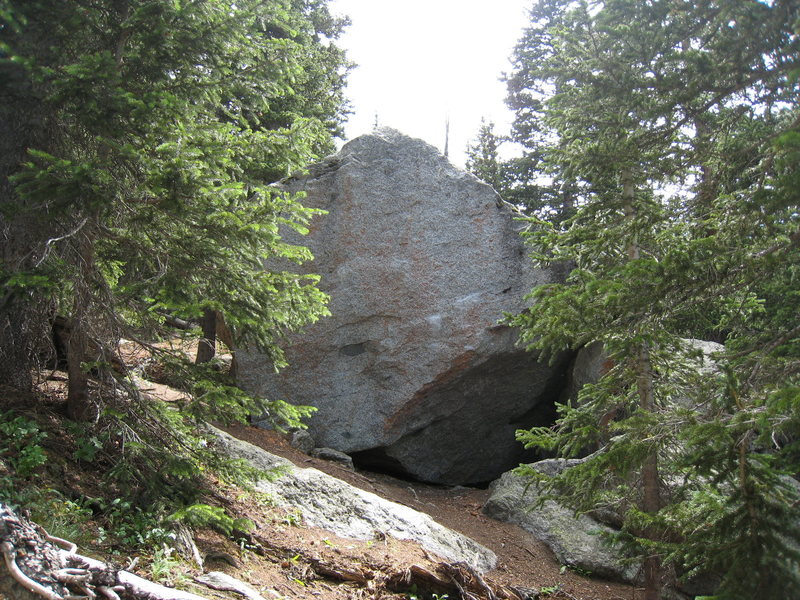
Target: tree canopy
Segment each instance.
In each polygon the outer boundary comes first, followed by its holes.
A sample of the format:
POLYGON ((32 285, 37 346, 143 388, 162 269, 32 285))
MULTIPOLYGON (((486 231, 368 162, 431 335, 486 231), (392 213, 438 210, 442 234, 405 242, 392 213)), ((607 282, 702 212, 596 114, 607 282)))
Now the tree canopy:
POLYGON ((583 511, 606 506, 626 516, 618 541, 643 562, 648 598, 657 598, 671 566, 683 577, 708 572, 719 576, 722 598, 779 597, 798 593, 798 524, 791 511, 798 498, 796 447, 800 423, 800 374, 796 267, 800 244, 798 75, 800 71, 798 4, 790 0, 689 3, 677 0, 588 2, 565 0, 541 0, 530 12, 530 24, 514 53, 514 71, 509 77, 510 105, 516 112, 515 137, 527 145, 529 159, 556 189, 568 190, 577 212, 559 226, 534 218, 527 233, 537 262, 572 265, 567 281, 534 289, 531 309, 511 320, 522 328, 523 342, 551 354, 600 341, 614 365, 596 384, 585 386, 576 402, 563 406, 557 426, 519 433, 522 441, 572 456, 597 450, 582 465, 549 482, 583 511), (725 343, 725 351, 714 357, 716 375, 697 376, 698 353, 685 338, 713 338, 725 343), (753 576, 742 582, 741 571, 747 563, 753 576))
MULTIPOLYGON (((2 308, 0 373, 6 383, 30 387, 31 369, 47 349, 51 323, 57 315, 66 317, 69 388, 68 411, 75 419, 121 416, 147 422, 136 435, 149 431, 169 446, 163 426, 178 427, 176 419, 150 415, 143 400, 108 407, 109 392, 88 389, 89 370, 116 393, 135 393, 125 377, 110 370, 121 338, 142 340, 169 315, 191 320, 210 310, 222 312, 237 341, 269 353, 277 369, 284 363, 277 339, 327 313, 326 296, 316 288, 316 277, 293 274, 290 265, 311 259, 307 248, 285 242, 280 234, 286 227, 302 233, 313 212, 303 207, 299 198, 270 185, 330 149, 347 113, 342 91, 349 64, 335 41, 347 21, 330 16, 325 0, 186 0, 123 0, 116 2, 33 0, 0 2, 0 106, 2 170, 2 308)), ((253 410, 286 410, 286 405, 250 397, 205 371, 193 377, 199 388, 189 411, 194 417, 241 418, 253 410)), ((179 443, 172 448, 180 459, 185 454, 179 443)))

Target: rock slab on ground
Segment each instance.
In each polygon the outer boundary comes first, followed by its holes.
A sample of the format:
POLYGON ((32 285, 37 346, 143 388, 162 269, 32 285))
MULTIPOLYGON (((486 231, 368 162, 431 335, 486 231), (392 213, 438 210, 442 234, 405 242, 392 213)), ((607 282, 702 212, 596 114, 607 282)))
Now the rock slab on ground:
POLYGON ((399 539, 415 541, 428 550, 454 562, 463 561, 481 573, 493 569, 497 560, 495 554, 468 537, 444 527, 426 515, 408 507, 386 500, 312 468, 294 468, 290 461, 271 454, 260 448, 215 429, 214 433, 222 450, 232 457, 246 460, 255 467, 267 471, 280 469, 292 471, 272 481, 262 480, 256 485, 259 490, 271 495, 278 505, 300 510, 306 523, 326 530, 343 537, 367 540, 386 535, 399 539))
POLYGON ((433 146, 386 128, 346 143, 339 153, 310 168, 308 174, 283 182, 285 190, 306 192, 305 204, 328 212, 314 218, 309 236, 292 240, 307 245, 317 258, 302 268, 321 275, 321 288, 331 295, 331 314, 290 339, 286 352, 290 366, 276 375, 266 356, 245 352, 239 354, 239 382, 251 391, 320 409, 309 421, 310 432, 319 445, 349 453, 362 465, 403 473, 424 481, 448 484, 489 482, 524 459, 521 446, 515 440, 515 430, 549 422, 565 366, 550 367, 515 346, 517 332, 498 323, 504 313, 524 310, 523 296, 537 284, 554 280, 555 273, 534 269, 519 234, 518 214, 489 187, 470 174, 453 167, 433 146))

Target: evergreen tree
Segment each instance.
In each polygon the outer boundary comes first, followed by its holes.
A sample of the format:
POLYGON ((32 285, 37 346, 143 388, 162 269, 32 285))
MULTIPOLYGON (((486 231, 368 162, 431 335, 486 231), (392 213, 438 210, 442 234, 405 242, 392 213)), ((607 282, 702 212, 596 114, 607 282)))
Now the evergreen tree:
POLYGON ((520 440, 571 456, 600 448, 584 462, 548 483, 581 512, 603 506, 624 514, 625 523, 617 540, 643 562, 647 599, 658 598, 670 564, 682 574, 713 572, 723 576, 719 592, 725 598, 785 597, 799 594, 800 529, 791 509, 798 500, 796 439, 800 422, 800 369, 795 307, 798 287, 793 275, 800 243, 797 178, 798 134, 798 5, 794 2, 685 3, 677 0, 582 2, 542 0, 531 10, 531 25, 516 50, 516 68, 509 85, 518 104, 517 133, 529 135, 530 147, 543 149, 548 176, 572 189, 578 210, 562 230, 535 219, 528 233, 540 263, 566 262, 574 266, 566 283, 535 288, 531 310, 514 318, 528 346, 553 354, 593 342, 602 342, 614 365, 598 383, 584 387, 575 406, 562 406, 557 426, 519 433, 520 440), (719 376, 696 376, 696 355, 682 338, 700 330, 721 332, 729 350, 719 361, 719 376), (751 576, 742 582, 741 569, 748 563, 751 576))
MULTIPOLYGON (((110 386, 134 393, 129 383, 110 371, 119 340, 160 324, 165 314, 191 319, 219 310, 234 332, 237 343, 262 349, 279 368, 284 360, 276 342, 280 336, 326 314, 325 297, 316 287, 316 278, 294 274, 289 265, 312 258, 306 248, 284 242, 280 233, 284 227, 302 232, 313 211, 268 183, 306 165, 317 153, 328 151, 345 115, 341 81, 349 66, 334 42, 345 22, 332 18, 324 0, 270 0, 167 2, 156 0, 87 1, 5 0, 0 4, 0 57, 2 172, 3 289, 2 366, 7 381, 25 387, 48 324, 56 313, 68 317, 69 414, 78 420, 101 414, 109 395, 90 393, 87 373, 91 369, 110 386)), ((195 418, 243 418, 249 410, 265 409, 264 399, 252 399, 229 385, 214 385, 206 369, 198 379, 197 400, 187 409, 195 418)), ((160 417, 144 418, 144 402, 125 405, 158 432, 160 417)), ((269 406, 280 411, 286 406, 272 402, 269 406)))
POLYGON ((494 132, 494 122, 487 123, 482 119, 475 144, 468 144, 466 152, 467 156, 466 165, 466 170, 493 187, 501 196, 504 189, 504 183, 498 149, 502 141, 494 132))

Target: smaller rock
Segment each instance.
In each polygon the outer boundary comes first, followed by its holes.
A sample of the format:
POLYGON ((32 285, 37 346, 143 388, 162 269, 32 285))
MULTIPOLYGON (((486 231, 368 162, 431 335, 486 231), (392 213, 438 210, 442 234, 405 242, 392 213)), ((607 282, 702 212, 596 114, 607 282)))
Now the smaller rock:
POLYGON ((292 447, 306 454, 310 454, 315 447, 315 440, 307 430, 303 429, 293 431, 290 443, 292 447))
MULTIPOLYGON (((604 544, 600 533, 604 531, 611 533, 612 529, 586 515, 575 516, 573 511, 551 500, 546 500, 541 507, 531 508, 539 499, 539 490, 535 484, 529 485, 526 479, 512 472, 508 472, 492 484, 493 492, 483 508, 483 513, 492 518, 517 524, 548 545, 562 564, 589 572, 593 575, 631 583, 636 583, 638 567, 623 563, 618 553, 604 544)), ((576 464, 575 460, 552 459, 536 462, 535 467, 542 472, 551 476, 576 464)))
POLYGON ((330 448, 323 447, 319 448, 315 448, 310 452, 311 456, 338 463, 349 469, 354 470, 354 466, 352 458, 348 455, 342 452, 330 448))
POLYGON ((225 373, 230 373, 233 368, 234 363, 234 359, 233 355, 229 354, 218 354, 211 360, 211 367, 220 372, 225 373))
POLYGON ((196 581, 213 589, 221 591, 232 591, 242 595, 250 600, 266 600, 256 590, 249 585, 233 577, 222 572, 213 571, 195 578, 196 581))

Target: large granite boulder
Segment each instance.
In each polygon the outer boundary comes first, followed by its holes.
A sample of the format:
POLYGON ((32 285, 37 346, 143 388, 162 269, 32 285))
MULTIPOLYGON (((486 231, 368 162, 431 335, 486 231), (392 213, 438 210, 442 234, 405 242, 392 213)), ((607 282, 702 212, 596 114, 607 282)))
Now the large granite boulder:
MULTIPOLYGON (((642 572, 639 563, 626 558, 619 548, 605 544, 604 534, 614 534, 622 525, 622 516, 609 509, 596 510, 589 514, 577 514, 560 502, 557 496, 542 501, 540 485, 510 470, 490 485, 491 495, 482 508, 484 514, 497 520, 517 524, 550 547, 558 561, 563 565, 604 578, 638 585, 642 584, 642 572)), ((663 599, 693 598, 712 594, 719 584, 720 578, 710 573, 702 573, 685 580, 672 581, 662 594, 663 599)), ((546 459, 529 465, 538 471, 552 477, 586 459, 546 459)))
POLYGON ((316 258, 303 268, 322 275, 320 287, 331 295, 331 315, 291 338, 286 350, 290 366, 276 375, 266 357, 246 351, 239 356, 239 379, 246 388, 261 394, 319 408, 308 424, 318 444, 352 454, 359 465, 392 470, 426 481, 450 484, 489 482, 525 458, 513 432, 551 420, 553 401, 563 383, 565 365, 547 366, 516 346, 517 332, 498 323, 505 311, 516 312, 525 309, 523 296, 537 284, 554 280, 555 274, 533 268, 519 236, 518 214, 487 185, 453 166, 432 146, 387 128, 346 143, 340 152, 309 168, 308 173, 282 183, 287 190, 307 192, 305 205, 326 210, 327 215, 315 217, 308 236, 300 241, 310 247, 316 258))

